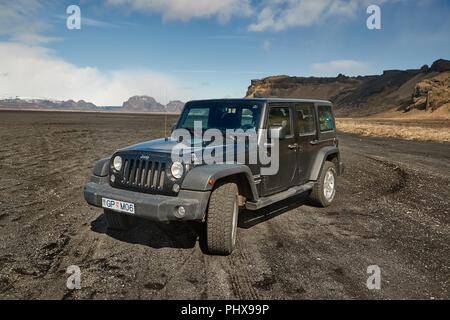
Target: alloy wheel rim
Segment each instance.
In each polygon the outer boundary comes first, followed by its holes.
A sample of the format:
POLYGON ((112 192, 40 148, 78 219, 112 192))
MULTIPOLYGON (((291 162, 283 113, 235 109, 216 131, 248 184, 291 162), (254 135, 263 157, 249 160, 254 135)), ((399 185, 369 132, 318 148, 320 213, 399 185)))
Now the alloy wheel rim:
POLYGON ((335 177, 333 172, 331 169, 327 171, 327 172, 324 179, 324 185, 323 189, 324 195, 327 201, 332 201, 335 195, 335 177))

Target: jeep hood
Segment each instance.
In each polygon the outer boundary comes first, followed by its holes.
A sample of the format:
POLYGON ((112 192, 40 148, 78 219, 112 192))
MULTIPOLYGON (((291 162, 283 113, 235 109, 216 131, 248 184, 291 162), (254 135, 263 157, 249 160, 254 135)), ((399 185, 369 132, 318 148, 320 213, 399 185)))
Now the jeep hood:
MULTIPOLYGON (((145 152, 166 153, 171 154, 172 150, 179 142, 172 138, 151 140, 133 145, 119 150, 119 151, 124 152, 130 151, 133 152, 145 152)), ((207 144, 202 146, 202 139, 195 139, 192 146, 195 151, 208 148, 207 144)), ((224 141, 224 145, 231 146, 234 144, 234 140, 229 138, 224 141)), ((187 144, 184 144, 186 148, 189 147, 187 144)))

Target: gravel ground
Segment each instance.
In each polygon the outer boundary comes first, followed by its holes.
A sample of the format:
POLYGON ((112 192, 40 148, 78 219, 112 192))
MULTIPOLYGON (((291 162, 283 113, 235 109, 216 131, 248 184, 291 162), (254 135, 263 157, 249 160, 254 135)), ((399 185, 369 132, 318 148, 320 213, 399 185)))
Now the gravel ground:
POLYGON ((450 144, 408 141, 379 138, 361 138, 350 135, 341 135, 341 147, 347 171, 338 181, 339 190, 335 203, 327 209, 309 207, 304 196, 299 196, 256 212, 240 213, 237 250, 229 257, 210 256, 203 253, 198 237, 203 228, 198 224, 163 224, 144 221, 133 230, 121 233, 109 233, 101 210, 87 206, 83 198, 82 191, 95 160, 111 153, 115 148, 162 136, 164 120, 162 116, 87 113, 31 112, 15 112, 1 111, 0 120, 0 299, 218 299, 450 299, 450 204, 450 144), (66 267, 77 264, 81 269, 81 290, 70 291, 66 287, 66 267), (382 282, 381 290, 368 290, 366 286, 368 265, 377 265, 381 268, 382 282))

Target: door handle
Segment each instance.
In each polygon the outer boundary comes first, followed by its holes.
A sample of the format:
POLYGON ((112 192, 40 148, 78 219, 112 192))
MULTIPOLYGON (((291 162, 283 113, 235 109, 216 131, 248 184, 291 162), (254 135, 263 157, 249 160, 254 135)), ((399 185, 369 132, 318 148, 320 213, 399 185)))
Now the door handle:
POLYGON ((315 145, 319 144, 319 140, 314 140, 310 141, 310 143, 311 145, 315 145))
POLYGON ((296 149, 300 146, 296 143, 294 144, 288 145, 288 148, 292 150, 292 149, 296 149))

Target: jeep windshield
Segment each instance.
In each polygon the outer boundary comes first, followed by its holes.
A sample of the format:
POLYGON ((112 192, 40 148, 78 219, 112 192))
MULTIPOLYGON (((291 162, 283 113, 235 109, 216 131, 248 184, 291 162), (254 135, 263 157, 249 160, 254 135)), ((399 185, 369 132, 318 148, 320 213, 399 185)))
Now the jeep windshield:
POLYGON ((204 131, 210 129, 218 129, 222 131, 230 129, 256 130, 259 126, 263 102, 247 101, 242 100, 238 101, 205 101, 188 103, 184 109, 178 124, 177 129, 186 129, 193 133, 195 123, 204 131))

